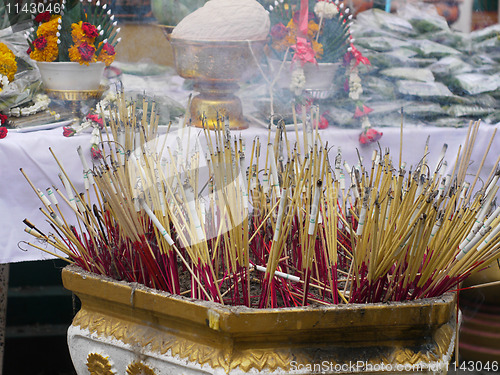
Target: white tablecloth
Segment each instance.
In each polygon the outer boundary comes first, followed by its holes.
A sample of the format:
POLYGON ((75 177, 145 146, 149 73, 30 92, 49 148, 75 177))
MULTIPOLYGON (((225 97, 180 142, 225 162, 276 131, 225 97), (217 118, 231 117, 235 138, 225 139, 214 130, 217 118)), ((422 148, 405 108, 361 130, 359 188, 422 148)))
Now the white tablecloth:
MULTIPOLYGON (((20 241, 33 241, 32 237, 24 232, 23 219, 27 218, 43 230, 51 231, 43 215, 39 212, 40 202, 19 169, 23 168, 38 189, 44 190, 54 184, 64 191, 58 177, 59 168, 48 150, 51 146, 78 189, 83 190, 82 167, 76 149, 79 145, 83 146, 86 156, 90 161, 89 142, 90 134, 82 134, 69 138, 63 137, 61 128, 54 129, 27 133, 9 133, 7 137, 0 141, 0 263, 47 259, 51 256, 32 248, 25 252, 19 248, 20 241)), ((429 164, 433 169, 444 142, 448 144, 447 160, 451 171, 459 145, 465 144, 467 129, 463 128, 456 129, 428 127, 404 128, 403 149, 403 159, 409 165, 415 165, 422 157, 427 136, 430 135, 429 153, 429 164)), ((323 140, 333 146, 330 156, 332 161, 337 151, 337 147, 341 147, 344 157, 351 166, 358 163, 356 148, 365 161, 370 160, 373 148, 379 148, 376 144, 361 147, 358 141, 359 129, 340 129, 331 127, 320 132, 323 140)), ((475 174, 495 126, 482 124, 478 134, 469 172, 475 174)), ((400 132, 398 128, 384 128, 380 144, 383 150, 388 147, 396 164, 399 157, 399 143, 400 132)), ((257 125, 254 125, 240 133, 250 148, 254 138, 258 135, 263 143, 267 142, 267 130, 257 125)), ((500 153, 500 134, 495 139, 483 170, 482 177, 486 179, 500 153)), ((295 142, 295 133, 291 131, 286 133, 291 142, 295 142)), ((71 218, 75 217, 68 210, 66 217, 71 218)), ((22 249, 27 247, 21 243, 22 249)))

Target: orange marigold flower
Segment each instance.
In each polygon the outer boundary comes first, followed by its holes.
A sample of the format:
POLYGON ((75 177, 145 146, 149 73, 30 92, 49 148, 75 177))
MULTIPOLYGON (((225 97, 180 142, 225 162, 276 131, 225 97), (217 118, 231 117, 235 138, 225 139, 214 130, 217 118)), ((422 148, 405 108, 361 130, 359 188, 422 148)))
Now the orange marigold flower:
POLYGON ((90 63, 93 63, 97 61, 95 54, 95 47, 85 42, 80 43, 82 44, 75 44, 69 48, 69 55, 70 61, 76 62, 87 65, 90 63))
MULTIPOLYGON (((101 61, 105 63, 106 66, 109 66, 114 61, 116 53, 114 48, 111 44, 107 43, 105 43, 99 54, 98 58, 97 56, 97 61, 101 61)), ((102 43, 101 41, 100 46, 102 43)))
POLYGON ((37 30, 37 35, 38 37, 43 36, 53 35, 55 36, 58 30, 57 28, 59 24, 58 21, 61 17, 62 16, 54 16, 52 17, 51 17, 50 21, 45 22, 40 24, 37 30))
POLYGON ((71 25, 72 29, 72 38, 75 45, 78 45, 84 42, 88 44, 93 44, 95 40, 95 37, 91 37, 86 34, 83 28, 83 20, 78 23, 74 23, 71 25))

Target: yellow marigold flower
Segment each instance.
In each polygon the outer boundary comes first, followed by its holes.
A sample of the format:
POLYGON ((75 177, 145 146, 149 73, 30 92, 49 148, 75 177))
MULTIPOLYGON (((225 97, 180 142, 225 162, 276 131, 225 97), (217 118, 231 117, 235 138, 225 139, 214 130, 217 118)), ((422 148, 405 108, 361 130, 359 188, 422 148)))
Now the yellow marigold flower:
POLYGON ((51 62, 55 61, 58 57, 58 51, 57 37, 54 35, 49 35, 47 36, 43 36, 34 41, 34 50, 32 50, 30 54, 30 58, 37 61, 51 62), (44 38, 43 43, 38 43, 37 41, 42 38, 44 38))
POLYGON ((83 28, 83 21, 80 21, 78 24, 74 23, 72 25, 72 37, 74 45, 78 45, 85 41, 89 45, 94 43, 95 39, 95 37, 91 37, 87 36, 83 28))
POLYGON ((308 24, 308 31, 307 38, 311 40, 316 37, 316 35, 319 29, 319 25, 315 22, 316 21, 310 20, 308 24))
POLYGON ((11 83, 14 79, 14 76, 17 71, 17 65, 14 53, 4 44, 0 42, 0 74, 6 76, 11 83))
POLYGON ((273 49, 278 52, 284 52, 287 48, 291 46, 287 37, 282 39, 277 41, 273 41, 272 46, 273 49))
POLYGON ((62 17, 60 16, 53 16, 50 21, 45 22, 40 24, 37 30, 37 37, 44 36, 48 37, 47 36, 51 35, 55 36, 58 30, 57 28, 58 26, 58 20, 62 17))
POLYGON ((320 59, 324 52, 322 44, 317 42, 313 38, 312 42, 312 46, 313 50, 315 53, 315 57, 318 59, 320 59))

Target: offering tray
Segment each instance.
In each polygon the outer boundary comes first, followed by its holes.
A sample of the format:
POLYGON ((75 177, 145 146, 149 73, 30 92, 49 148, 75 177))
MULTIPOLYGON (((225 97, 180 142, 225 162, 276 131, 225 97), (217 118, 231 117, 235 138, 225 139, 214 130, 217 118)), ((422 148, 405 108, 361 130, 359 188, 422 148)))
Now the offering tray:
POLYGON ((235 94, 239 88, 238 82, 246 75, 251 74, 256 67, 256 64, 265 44, 265 40, 257 41, 196 41, 169 37, 174 53, 174 58, 177 72, 181 77, 194 80, 194 89, 200 93, 192 99, 189 110, 192 124, 198 127, 203 127, 202 117, 206 118, 206 125, 212 129, 216 126, 218 118, 229 117, 230 129, 243 129, 248 127, 248 123, 244 119, 241 100, 235 94))

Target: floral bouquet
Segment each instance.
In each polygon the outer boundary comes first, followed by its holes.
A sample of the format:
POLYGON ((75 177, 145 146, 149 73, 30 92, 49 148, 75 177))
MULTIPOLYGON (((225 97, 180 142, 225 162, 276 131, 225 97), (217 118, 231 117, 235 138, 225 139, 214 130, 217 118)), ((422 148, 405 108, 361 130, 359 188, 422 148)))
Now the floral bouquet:
POLYGON ((28 54, 33 60, 47 62, 76 62, 87 65, 98 61, 103 62, 108 66, 115 60, 115 47, 120 40, 118 36, 120 29, 115 29, 117 22, 105 3, 102 7, 99 0, 94 6, 90 1, 86 2, 79 0, 63 0, 60 7, 55 6, 36 15, 34 19, 34 26, 26 33, 29 45, 28 54))
MULTIPOLYGON (((273 4, 268 6, 272 26, 268 46, 268 54, 272 60, 291 61, 291 72, 288 88, 295 96, 296 101, 312 106, 313 98, 304 97, 304 89, 316 89, 310 85, 311 73, 315 71, 315 83, 320 82, 321 90, 334 84, 335 74, 345 71, 343 86, 352 104, 353 115, 354 119, 359 120, 363 129, 360 139, 361 144, 374 142, 379 139, 382 134, 372 129, 367 115, 373 111, 359 99, 363 91, 359 71, 359 64, 370 65, 369 60, 354 46, 354 39, 351 35, 350 28, 353 16, 348 8, 337 0, 303 0, 296 4, 281 0, 276 0, 273 4), (333 72, 329 73, 317 68, 323 63, 338 63, 342 70, 332 66, 333 72)), ((320 117, 321 121, 316 125, 321 128, 329 125, 325 113, 320 117)))
POLYGON ((300 9, 298 4, 292 4, 280 0, 268 7, 272 26, 270 34, 271 36, 269 45, 271 53, 278 59, 282 60, 291 48, 291 56, 293 61, 298 61, 303 65, 307 63, 328 62, 332 63, 340 61, 347 52, 351 42, 349 26, 352 17, 349 13, 349 9, 344 9, 343 4, 323 0, 309 3, 306 9, 300 9))

